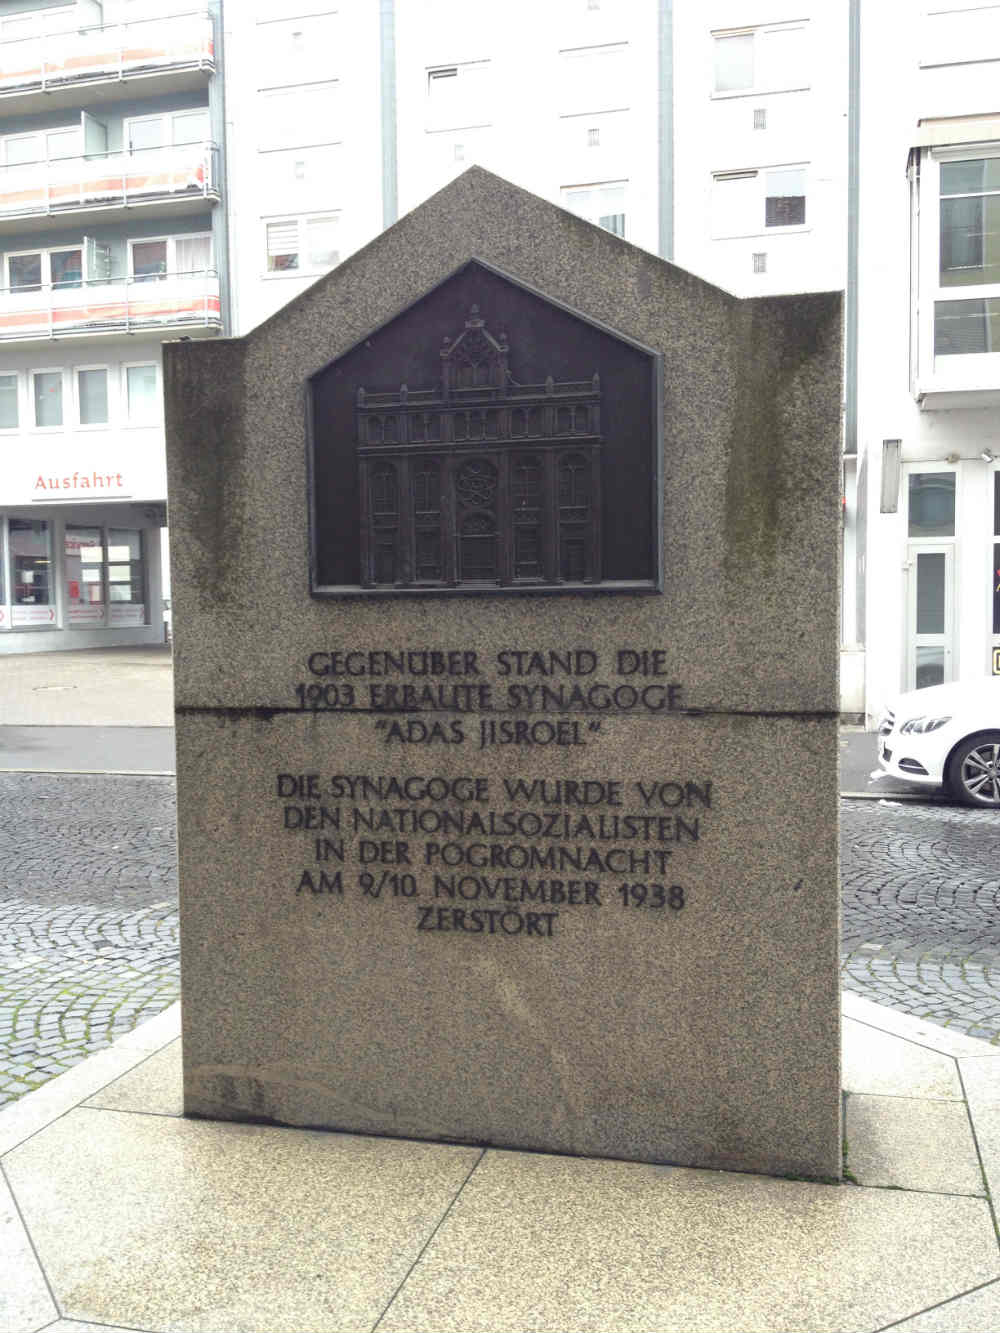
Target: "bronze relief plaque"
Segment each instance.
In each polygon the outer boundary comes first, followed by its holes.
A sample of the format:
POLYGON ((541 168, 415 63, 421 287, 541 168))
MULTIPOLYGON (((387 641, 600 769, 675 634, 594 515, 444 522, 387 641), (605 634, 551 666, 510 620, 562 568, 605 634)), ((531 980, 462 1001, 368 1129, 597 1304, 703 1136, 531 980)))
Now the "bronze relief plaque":
POLYGON ((659 362, 655 354, 473 260, 379 330, 310 378, 311 591, 318 596, 443 595, 658 591, 660 586, 659 441, 659 362))

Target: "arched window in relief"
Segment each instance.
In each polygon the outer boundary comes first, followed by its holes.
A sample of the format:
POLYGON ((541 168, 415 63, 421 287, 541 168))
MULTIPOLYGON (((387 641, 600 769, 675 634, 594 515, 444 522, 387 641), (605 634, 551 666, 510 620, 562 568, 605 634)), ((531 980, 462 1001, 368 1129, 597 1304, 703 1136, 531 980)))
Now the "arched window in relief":
POLYGON ((529 412, 528 417, 528 430, 527 432, 530 437, 540 437, 543 433, 543 415, 541 407, 532 407, 529 412))
POLYGON ((581 455, 569 455, 562 458, 559 465, 559 505, 561 510, 581 510, 589 512, 591 496, 590 464, 588 459, 581 455))
POLYGON ((374 467, 371 474, 371 509, 374 516, 394 516, 398 514, 398 499, 395 467, 391 464, 383 463, 374 467))
POLYGON ((466 440, 468 437, 468 423, 467 414, 463 412, 458 412, 454 414, 453 422, 454 436, 455 440, 466 440))
POLYGON ((578 405, 574 411, 574 422, 573 429, 575 434, 587 434, 589 426, 588 417, 588 411, 586 407, 582 405, 578 405))
POLYGON ((536 457, 515 455, 511 465, 511 485, 512 499, 515 511, 529 509, 540 510, 542 501, 542 470, 541 461, 536 457))
POLYGON ((372 444, 379 444, 383 442, 383 426, 382 419, 376 416, 368 417, 368 442, 372 444))
POLYGON ((440 496, 439 469, 436 463, 428 461, 416 465, 413 475, 414 512, 418 515, 428 513, 440 514, 440 496))
POLYGON ((394 584, 399 576, 398 542, 399 530, 399 504, 396 466, 383 461, 372 467, 369 483, 370 495, 372 576, 374 584, 394 584))
POLYGON ((556 420, 556 430, 557 434, 569 434, 571 431, 571 412, 569 407, 562 406, 557 409, 556 420))
POLYGON ((387 416, 384 422, 384 442, 388 444, 397 442, 398 436, 398 428, 397 419, 393 416, 387 416))
POLYGON ((443 576, 441 516, 441 485, 439 464, 432 460, 422 460, 415 465, 412 476, 413 519, 415 548, 415 575, 418 582, 439 582, 443 576))
POLYGON ((511 505, 511 521, 513 540, 513 573, 515 580, 538 580, 544 577, 542 524, 544 500, 544 474, 541 460, 536 456, 514 455, 510 467, 511 505))
POLYGON ((471 583, 496 581, 498 572, 497 555, 497 537, 495 517, 491 514, 473 513, 462 519, 459 542, 460 582, 471 583))
POLYGON ((514 408, 511 413, 510 423, 511 437, 518 438, 525 436, 527 429, 527 414, 523 408, 514 408))

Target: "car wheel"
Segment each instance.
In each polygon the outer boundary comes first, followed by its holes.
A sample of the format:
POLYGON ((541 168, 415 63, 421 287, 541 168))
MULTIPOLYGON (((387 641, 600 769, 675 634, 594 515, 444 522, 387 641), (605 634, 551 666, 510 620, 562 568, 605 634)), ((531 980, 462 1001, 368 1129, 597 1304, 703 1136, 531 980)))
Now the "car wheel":
POLYGON ((948 764, 947 775, 949 788, 956 798, 969 805, 1000 808, 1000 731, 989 731, 963 741, 954 752, 948 764))

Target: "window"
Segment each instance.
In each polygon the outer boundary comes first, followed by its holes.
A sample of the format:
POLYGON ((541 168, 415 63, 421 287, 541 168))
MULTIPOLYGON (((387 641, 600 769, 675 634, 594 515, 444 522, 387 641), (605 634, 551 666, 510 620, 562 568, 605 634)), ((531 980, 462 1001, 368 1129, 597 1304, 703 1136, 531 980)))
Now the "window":
POLYGON ((752 256, 752 265, 753 273, 760 274, 767 272, 767 256, 766 252, 754 252, 752 256))
POLYGON ((34 425, 38 428, 57 428, 63 425, 62 370, 43 370, 32 372, 34 412, 34 425))
POLYGON ((83 257, 81 248, 70 248, 7 255, 7 273, 8 285, 11 290, 21 292, 38 291, 49 285, 56 289, 79 288, 83 280, 83 257))
POLYGON ((263 151, 338 142, 342 136, 339 129, 338 96, 338 85, 335 81, 306 87, 269 89, 261 92, 260 121, 262 128, 259 149, 263 151))
POLYGON ((803 226, 806 221, 807 168, 802 165, 761 170, 756 169, 718 173, 714 176, 711 207, 711 235, 716 238, 758 235, 772 228, 803 226))
POLYGON ((564 187, 561 192, 562 202, 569 210, 619 236, 626 236, 626 222, 625 181, 578 187, 564 187))
POLYGON ((807 29, 805 23, 771 25, 714 34, 714 90, 716 95, 735 95, 773 91, 801 90, 808 87, 806 41, 807 29))
POLYGON ((88 528, 67 525, 64 536, 64 574, 66 585, 67 621, 70 626, 105 624, 105 566, 103 533, 101 528, 88 528))
POLYGON ((8 285, 12 291, 39 291, 42 283, 42 254, 37 252, 30 254, 8 256, 8 285))
MULTIPOLYGON (((330 77, 331 55, 335 58, 338 51, 338 15, 334 12, 306 15, 300 13, 304 6, 297 6, 300 16, 257 22, 258 68, 270 70, 272 83, 299 84, 330 77)), ((310 5, 315 9, 323 6, 310 5)))
POLYGON ((339 214, 323 215, 265 221, 265 241, 267 272, 275 274, 293 272, 324 272, 339 263, 339 214))
POLYGON ((491 66, 486 60, 427 69, 427 109, 425 127, 429 132, 489 125, 491 119, 489 104, 490 74, 491 66))
POLYGON ((600 127, 587 128, 587 147, 600 147, 600 127))
POLYGON ((167 274, 167 240, 143 242, 131 242, 130 246, 132 275, 137 279, 144 281, 155 280, 167 274))
POLYGON ((938 162, 939 230, 936 277, 940 294, 945 297, 950 289, 957 289, 951 299, 934 300, 934 356, 951 356, 1000 352, 1000 156, 980 156, 938 162), (958 299, 960 289, 965 299, 958 299))
POLYGON ((0 429, 13 429, 19 426, 19 393, 18 376, 14 374, 0 374, 0 429))
POLYGON ((125 123, 124 137, 130 152, 134 152, 171 146, 201 143, 209 139, 209 113, 206 107, 185 110, 169 114, 128 119, 125 123))
POLYGON ((625 42, 607 45, 569 49, 560 52, 560 74, 559 111, 561 115, 587 113, 596 111, 627 108, 631 103, 628 79, 628 63, 629 47, 625 42))
POLYGON ((955 537, 956 473, 935 471, 922 473, 911 472, 908 481, 908 534, 910 538, 936 538, 955 537))
POLYGON ((111 625, 140 624, 145 622, 145 574, 141 530, 109 529, 107 551, 108 596, 111 625))
POLYGON ((54 288, 79 288, 82 284, 82 249, 50 251, 49 257, 51 281, 54 288))
POLYGON ((9 546, 12 577, 12 626, 52 623, 53 618, 49 609, 53 602, 51 579, 51 531, 48 521, 15 519, 9 519, 9 546))
POLYGON ((804 225, 805 221, 805 171, 800 168, 778 170, 765 173, 765 227, 804 225))
POLYGON ((68 622, 71 627, 138 625, 146 623, 145 586, 145 564, 143 554, 143 533, 138 530, 74 526, 68 525, 65 531, 64 548, 64 570, 68 622))
POLYGON ((753 112, 753 130, 763 130, 767 128, 767 112, 766 108, 755 108, 753 112))
POLYGON ((80 426, 107 424, 109 420, 108 401, 108 369, 103 367, 77 369, 76 376, 78 412, 80 426))
POLYGON ((126 411, 129 425, 154 425, 159 419, 159 405, 157 368, 155 362, 150 364, 130 365, 125 367, 126 411))
POLYGON ((56 160, 79 155, 81 148, 80 125, 29 134, 10 135, 0 139, 0 164, 11 166, 56 160))
POLYGON ((158 281, 170 276, 180 276, 205 273, 211 269, 212 252, 210 234, 194 234, 174 237, 129 241, 130 274, 138 281, 158 281))

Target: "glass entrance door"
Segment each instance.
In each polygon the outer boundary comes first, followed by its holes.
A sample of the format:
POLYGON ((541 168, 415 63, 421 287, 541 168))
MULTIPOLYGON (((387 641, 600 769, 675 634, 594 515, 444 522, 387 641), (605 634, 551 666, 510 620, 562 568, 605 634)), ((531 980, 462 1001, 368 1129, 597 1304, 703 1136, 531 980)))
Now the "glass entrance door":
POLYGON ((915 689, 944 683, 953 679, 953 630, 954 626, 953 587, 953 547, 921 545, 908 548, 908 638, 907 689, 915 689))

